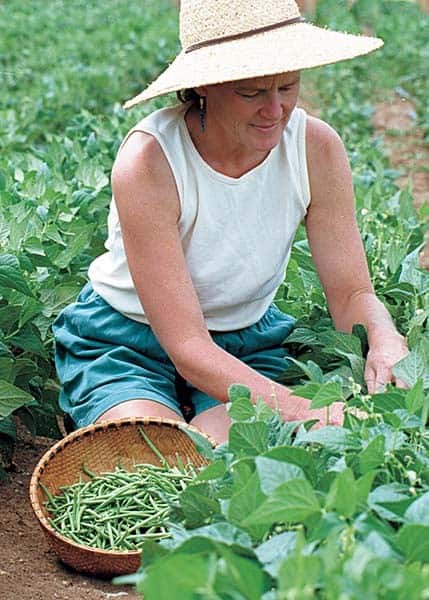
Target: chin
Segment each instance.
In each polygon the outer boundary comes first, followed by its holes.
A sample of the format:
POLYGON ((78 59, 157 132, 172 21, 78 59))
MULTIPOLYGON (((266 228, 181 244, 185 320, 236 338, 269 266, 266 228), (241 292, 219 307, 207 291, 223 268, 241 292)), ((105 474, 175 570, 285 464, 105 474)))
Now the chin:
POLYGON ((263 142, 260 141, 254 144, 254 146, 255 150, 260 151, 268 152, 274 149, 280 142, 280 138, 277 136, 275 139, 267 140, 263 142))

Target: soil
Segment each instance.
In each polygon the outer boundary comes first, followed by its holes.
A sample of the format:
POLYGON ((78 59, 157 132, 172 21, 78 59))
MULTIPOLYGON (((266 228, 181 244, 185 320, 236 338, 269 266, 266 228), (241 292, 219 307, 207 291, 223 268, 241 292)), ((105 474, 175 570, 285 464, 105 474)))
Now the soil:
MULTIPOLYGON (((416 114, 414 105, 411 101, 396 94, 388 100, 376 104, 373 119, 373 124, 376 135, 383 138, 393 168, 399 170, 401 173, 396 182, 400 188, 405 188, 410 184, 416 208, 429 203, 429 145, 423 138, 422 132, 416 125, 416 114)), ((429 269, 429 236, 426 245, 421 254, 420 261, 423 268, 429 269)))
POLYGON ((13 471, 9 473, 9 480, 0 484, 0 530, 2 538, 0 548, 0 600, 102 600, 113 599, 136 600, 142 598, 134 592, 132 587, 114 586, 108 581, 78 574, 74 572, 58 561, 55 555, 50 549, 30 505, 28 492, 31 475, 38 461, 44 453, 56 440, 38 437, 33 440, 22 432, 15 452, 16 464, 13 471))

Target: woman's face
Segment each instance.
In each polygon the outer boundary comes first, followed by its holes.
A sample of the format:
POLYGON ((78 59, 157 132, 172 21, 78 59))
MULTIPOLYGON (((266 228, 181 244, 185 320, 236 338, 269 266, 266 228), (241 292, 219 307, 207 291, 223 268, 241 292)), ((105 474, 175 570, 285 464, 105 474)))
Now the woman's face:
POLYGON ((284 74, 254 78, 199 88, 199 93, 205 95, 207 99, 207 129, 217 127, 226 141, 231 141, 232 147, 243 146, 249 151, 266 152, 274 148, 280 141, 282 133, 297 102, 300 76, 300 72, 290 72, 284 74))

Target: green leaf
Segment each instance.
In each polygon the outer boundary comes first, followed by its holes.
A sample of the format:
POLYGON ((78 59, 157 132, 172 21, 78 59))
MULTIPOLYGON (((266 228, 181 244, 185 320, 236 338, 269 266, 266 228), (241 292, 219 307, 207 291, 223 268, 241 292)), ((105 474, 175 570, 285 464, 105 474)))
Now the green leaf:
POLYGON ((393 368, 393 372, 396 377, 411 386, 415 385, 420 378, 423 382, 423 385, 425 389, 429 388, 429 356, 424 357, 421 353, 416 350, 412 350, 408 355, 397 363, 393 368))
POLYGON ((263 564, 264 568, 272 577, 276 577, 281 563, 288 556, 294 551, 296 545, 297 535, 296 531, 287 531, 273 536, 263 543, 256 547, 255 552, 259 561, 263 564))
POLYGON ((13 419, 9 416, 10 417, 2 418, 0 420, 0 434, 8 437, 15 442, 17 438, 17 432, 15 423, 13 419))
POLYGON ((228 403, 227 406, 228 414, 230 418, 233 422, 244 421, 254 418, 256 413, 254 405, 247 399, 242 397, 234 400, 233 403, 228 403))
MULTIPOLYGON (((386 539, 390 543, 393 539, 396 531, 391 527, 389 523, 379 518, 376 514, 371 511, 365 510, 366 511, 361 513, 354 519, 354 526, 360 538, 362 539, 368 536, 371 532, 376 531, 386 539)), ((368 473, 367 475, 363 477, 368 477, 368 473)))
POLYGON ((393 274, 397 271, 401 264, 406 254, 403 244, 402 244, 395 241, 387 246, 386 257, 387 264, 390 272, 393 274))
POLYGON ((363 357, 354 354, 343 352, 338 349, 338 354, 343 357, 347 359, 350 365, 352 372, 354 380, 362 386, 365 382, 364 374, 365 370, 365 361, 363 357))
POLYGON ((318 556, 298 554, 289 557, 281 564, 278 573, 278 587, 279 597, 303 599, 315 597, 317 583, 322 567, 321 559, 318 556))
POLYGON ((60 310, 75 300, 81 288, 79 280, 73 283, 62 284, 54 288, 42 289, 40 293, 40 299, 43 305, 43 314, 48 317, 56 316, 60 310))
POLYGON ((254 406, 255 406, 255 414, 256 420, 260 421, 269 420, 276 414, 275 411, 266 404, 261 397, 258 397, 256 402, 254 406))
POLYGON ((235 550, 239 550, 252 556, 252 541, 248 533, 228 522, 219 522, 208 525, 188 530, 183 529, 180 533, 179 545, 189 540, 196 538, 204 538, 210 541, 213 547, 219 547, 220 544, 229 546, 235 550))
POLYGON ((0 356, 0 380, 5 380, 9 382, 9 383, 13 383, 15 378, 14 365, 15 367, 15 361, 13 358, 6 356, 0 356))
POLYGON ((408 411, 413 415, 423 407, 424 397, 424 391, 423 380, 419 378, 415 384, 407 393, 405 400, 405 405, 408 411))
POLYGON ((425 278, 423 273, 420 269, 420 254, 422 247, 422 245, 416 248, 403 259, 401 267, 401 273, 399 279, 400 283, 408 283, 415 287, 421 294, 425 289, 425 278))
POLYGON ((379 486, 372 491, 368 497, 368 506, 382 518, 392 522, 403 522, 405 513, 412 500, 407 493, 409 488, 396 482, 379 486))
POLYGON ((392 559, 396 561, 399 557, 397 553, 393 551, 392 547, 380 533, 376 531, 372 531, 363 541, 363 545, 368 549, 373 552, 375 556, 384 559, 392 559))
POLYGON ((52 261, 59 269, 64 269, 68 267, 74 258, 81 254, 88 244, 92 233, 92 227, 85 227, 83 231, 74 236, 73 238, 66 248, 59 253, 52 261))
POLYGON ((297 395, 311 400, 311 409, 316 409, 326 407, 338 401, 344 401, 344 398, 341 385, 339 382, 329 382, 327 383, 311 383, 301 386, 295 387, 293 392, 297 395))
POLYGON ((41 338, 39 330, 31 323, 27 323, 20 331, 9 340, 11 344, 25 351, 32 352, 44 357, 47 353, 41 338))
POLYGON ((233 403, 239 400, 243 399, 251 402, 251 390, 246 386, 239 384, 231 384, 228 389, 228 396, 229 400, 233 403))
MULTIPOLYGON (((332 536, 338 537, 343 530, 347 527, 347 523, 344 518, 335 512, 329 512, 323 511, 323 512, 315 527, 311 531, 311 535, 309 535, 309 541, 322 541, 325 543, 332 536)), ((338 552, 338 548, 336 548, 336 559, 338 552)))
POLYGON ((30 394, 10 383, 4 380, 0 380, 0 417, 4 418, 7 417, 22 406, 31 404, 34 402, 34 398, 30 394))
POLYGON ((288 480, 298 478, 305 478, 303 470, 298 466, 289 463, 276 460, 262 456, 258 456, 255 460, 257 472, 259 477, 262 492, 267 496, 268 496, 281 484, 288 480))
POLYGON ((263 571, 257 561, 235 554, 228 549, 223 549, 222 554, 224 560, 222 569, 218 569, 217 576, 215 582, 215 589, 220 598, 234 597, 249 600, 260 600, 269 587, 269 581, 267 576, 263 571))
POLYGON ((382 435, 376 435, 364 450, 358 454, 359 460, 360 470, 362 474, 366 474, 368 472, 378 468, 385 460, 385 437, 382 435))
POLYGON ((313 516, 320 512, 320 505, 312 487, 305 479, 297 478, 288 481, 277 487, 273 493, 252 513, 243 520, 242 525, 244 526, 261 524, 270 525, 286 522, 291 523, 297 523, 305 521, 308 517, 313 516))
POLYGON ((149 539, 144 542, 144 550, 142 553, 142 560, 141 565, 145 568, 159 560, 164 558, 170 553, 167 549, 163 547, 157 542, 149 539))
POLYGON ((233 493, 240 490, 248 481, 254 472, 254 464, 253 459, 246 458, 236 461, 231 469, 233 480, 233 493))
POLYGON ((43 304, 34 298, 27 297, 23 305, 19 316, 18 327, 21 328, 29 321, 34 319, 38 315, 40 314, 43 308, 43 304))
MULTIPOLYGON (((297 327, 292 332, 286 339, 287 343, 295 343, 307 345, 311 346, 315 345, 320 346, 324 345, 320 341, 316 332, 311 329, 297 327)), ((302 365, 301 361, 297 361, 297 364, 302 365)))
POLYGON ((349 520, 353 516, 356 510, 357 500, 357 493, 356 482, 352 471, 350 468, 346 468, 345 470, 337 474, 333 483, 332 484, 327 496, 325 507, 327 511, 334 509, 342 516, 349 520))
POLYGON ((143 593, 144 597, 148 599, 191 600, 195 600, 198 589, 204 589, 207 583, 209 576, 209 562, 207 556, 192 555, 191 561, 188 554, 176 554, 167 556, 162 560, 157 561, 145 570, 144 577, 139 582, 137 587, 138 591, 143 593))
POLYGON ((85 187, 94 189, 98 192, 109 184, 109 180, 104 172, 102 167, 95 162, 90 160, 82 162, 76 172, 76 177, 85 187))
POLYGON ((273 459, 277 461, 281 461, 295 465, 301 468, 305 474, 306 477, 314 486, 317 479, 316 461, 314 459, 312 454, 303 448, 288 446, 279 446, 274 448, 273 448, 264 454, 265 457, 273 459))
POLYGON ((429 526, 429 492, 426 492, 414 501, 407 509, 405 513, 405 518, 408 522, 422 525, 429 526))
POLYGON ((199 433, 194 429, 189 428, 185 425, 179 424, 178 426, 180 430, 184 432, 192 441, 194 443, 197 450, 201 455, 210 460, 214 460, 214 451, 212 446, 208 439, 204 436, 199 433))
POLYGON ((398 409, 403 409, 405 405, 404 391, 400 389, 389 389, 389 391, 375 394, 371 397, 375 409, 379 412, 389 412, 398 409))
POLYGON ((347 450, 359 450, 361 447, 361 442, 358 435, 347 430, 345 428, 333 426, 327 426, 316 430, 304 431, 300 430, 297 435, 295 441, 295 445, 311 443, 319 444, 332 452, 343 452, 347 450))
POLYGON ((253 513, 261 504, 265 500, 266 496, 262 493, 259 478, 257 473, 253 473, 242 488, 231 497, 228 507, 228 520, 234 524, 243 527, 248 530, 250 534, 253 538, 258 539, 264 535, 266 528, 263 523, 261 528, 261 523, 254 523, 253 526, 246 527, 243 523, 247 515, 253 513))
POLYGON ((291 357, 287 359, 289 360, 303 371, 310 381, 312 383, 323 383, 323 372, 319 366, 311 360, 304 363, 291 357))
POLYGON ((348 354, 359 356, 362 356, 361 342, 359 338, 351 334, 333 330, 329 330, 320 334, 320 339, 326 347, 323 352, 337 354, 341 356, 348 354))
POLYGON ((429 562, 429 525, 411 524, 407 524, 402 527, 396 537, 396 542, 408 561, 414 561, 429 562))
POLYGON ((47 239, 53 241, 57 244, 61 246, 65 246, 66 245, 59 232, 58 226, 53 223, 51 223, 51 225, 50 223, 46 229, 45 234, 45 235, 47 239))
POLYGON ((7 179, 5 173, 1 169, 0 174, 0 191, 4 191, 6 188, 7 183, 7 179))
POLYGON ((0 256, 0 291, 3 286, 3 288, 14 289, 27 296, 33 296, 33 295, 22 274, 18 259, 14 255, 4 254, 0 256))
MULTIPOLYGON (((385 442, 385 450, 386 452, 397 450, 404 446, 407 442, 407 437, 405 433, 393 427, 386 423, 381 423, 370 428, 371 434, 375 436, 379 434, 383 435, 385 442)), ((400 424, 400 419, 394 415, 393 416, 397 418, 400 424)))
POLYGON ((45 252, 43 244, 41 239, 36 237, 30 237, 25 241, 24 248, 29 254, 33 254, 37 256, 45 256, 45 252))
POLYGON ((194 480, 196 482, 208 481, 222 478, 226 472, 226 466, 224 460, 216 460, 201 471, 200 471, 198 475, 194 480))
POLYGON ((241 456, 255 456, 262 453, 268 449, 268 437, 269 433, 267 424, 264 422, 258 422, 250 423, 238 422, 231 425, 229 433, 229 450, 235 454, 241 456))
POLYGON ((205 483, 195 483, 197 484, 188 485, 182 493, 180 499, 180 506, 186 518, 186 523, 188 527, 197 527, 206 523, 208 519, 215 515, 220 513, 220 506, 217 499, 210 497, 209 493, 209 489, 205 483))

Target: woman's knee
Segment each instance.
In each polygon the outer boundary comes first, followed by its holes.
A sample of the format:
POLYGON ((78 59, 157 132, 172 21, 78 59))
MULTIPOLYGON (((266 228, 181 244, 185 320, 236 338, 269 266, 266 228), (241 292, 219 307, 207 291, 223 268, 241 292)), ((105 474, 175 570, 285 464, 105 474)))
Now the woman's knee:
POLYGON ((191 424, 214 439, 218 445, 228 440, 229 430, 231 423, 231 421, 228 415, 226 404, 221 404, 221 405, 210 408, 201 413, 192 419, 191 424))
POLYGON ((104 412, 95 422, 99 422, 107 420, 124 418, 129 417, 161 417, 184 421, 183 416, 179 415, 177 412, 160 402, 144 399, 132 399, 116 405, 104 412))

